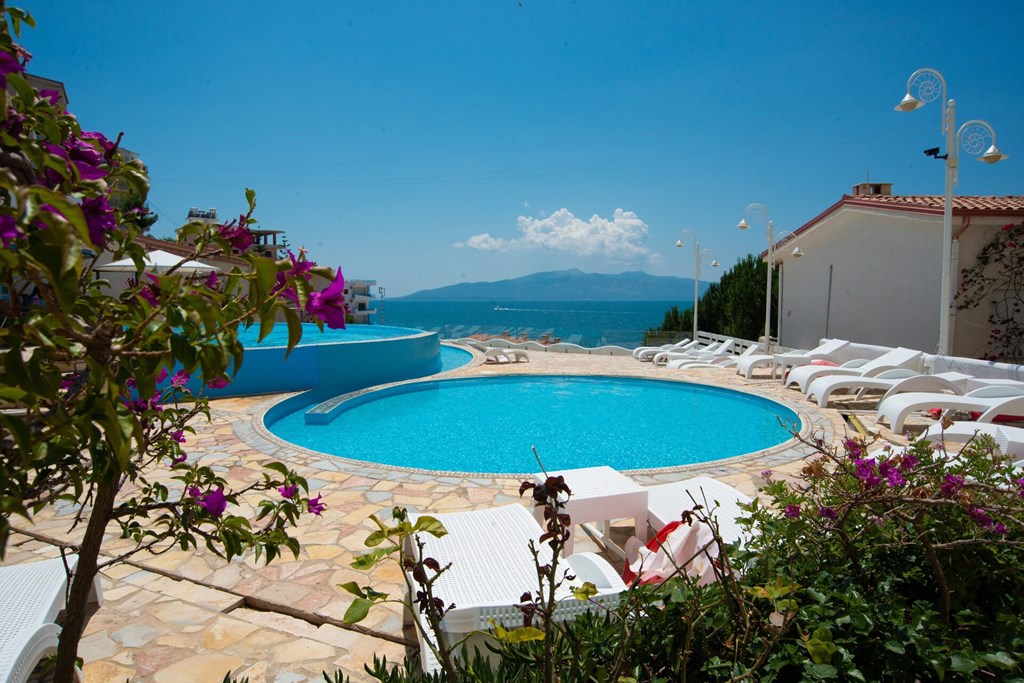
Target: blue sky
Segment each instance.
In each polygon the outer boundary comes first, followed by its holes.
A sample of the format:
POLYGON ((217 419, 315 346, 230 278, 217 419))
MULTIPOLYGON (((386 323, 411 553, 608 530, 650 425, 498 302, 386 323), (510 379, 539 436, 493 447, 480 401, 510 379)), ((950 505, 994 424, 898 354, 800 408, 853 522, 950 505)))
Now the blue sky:
MULTIPOLYGON (((342 268, 348 277, 376 279, 392 296, 463 281, 489 281, 567 267, 605 274, 633 270, 693 277, 693 252, 673 248, 681 229, 691 228, 725 266, 765 247, 763 227, 741 233, 735 226, 749 202, 765 203, 779 233, 800 227, 865 179, 892 183, 897 194, 942 194, 943 165, 921 154, 926 147, 943 146, 938 101, 910 114, 894 113, 912 71, 925 66, 941 70, 957 103, 957 124, 979 117, 992 124, 1009 161, 990 167, 962 159, 958 194, 1024 194, 1024 62, 1015 28, 1024 23, 1024 5, 1017 2, 692 2, 652 3, 514 0, 457 2, 94 2, 22 0, 39 24, 21 37, 34 56, 29 71, 65 82, 72 110, 87 129, 99 130, 142 155, 152 174, 151 207, 161 215, 153 234, 171 235, 191 207, 216 207, 224 219, 242 211, 246 186, 256 189, 261 227, 285 230, 292 246, 305 246, 317 262, 342 268)), ((720 274, 704 266, 703 280, 720 274)))

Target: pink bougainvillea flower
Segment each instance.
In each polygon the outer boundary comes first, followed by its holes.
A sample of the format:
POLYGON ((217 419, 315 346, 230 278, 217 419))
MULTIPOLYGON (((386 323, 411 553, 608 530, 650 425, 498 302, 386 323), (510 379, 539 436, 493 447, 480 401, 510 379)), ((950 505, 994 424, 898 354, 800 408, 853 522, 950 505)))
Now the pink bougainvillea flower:
POLYGON ((211 271, 206 278, 204 283, 206 287, 211 289, 215 289, 220 283, 219 277, 215 271, 211 271))
POLYGON ((37 91, 40 98, 48 100, 52 106, 59 106, 60 99, 61 95, 58 91, 50 89, 44 89, 37 91))
POLYGON ((287 486, 282 486, 277 488, 277 490, 282 497, 286 499, 290 499, 294 498, 298 491, 297 485, 293 485, 287 486))
POLYGON ((13 108, 9 108, 6 115, 0 123, 0 128, 4 129, 13 137, 20 137, 23 131, 26 117, 13 108))
POLYGON ((155 307, 159 304, 160 292, 158 285, 157 287, 158 279, 153 274, 145 274, 152 282, 139 284, 137 295, 145 300, 151 305, 155 307))
POLYGON ((800 515, 800 505, 790 504, 785 507, 784 514, 787 518, 798 518, 800 515))
POLYGON ((5 247, 9 246, 14 240, 21 238, 23 234, 19 227, 15 218, 9 215, 0 215, 0 239, 5 247))
POLYGON ((321 516, 322 512, 326 509, 326 505, 321 502, 322 495, 318 494, 317 498, 308 500, 307 511, 317 516, 321 516))
POLYGON ((163 381, 167 378, 168 374, 168 370, 165 366, 161 366, 160 371, 155 378, 155 383, 159 383, 163 381))
POLYGON ((104 195, 97 198, 86 197, 81 201, 81 208, 88 227, 89 237, 93 244, 99 247, 103 247, 105 243, 105 235, 116 228, 116 222, 113 210, 104 195))
POLYGON ((321 320, 331 329, 345 329, 346 308, 344 298, 344 279, 340 267, 336 273, 334 281, 322 291, 310 293, 306 306, 307 312, 321 320))
POLYGON ((206 381, 206 386, 215 389, 223 388, 229 385, 230 383, 228 379, 224 377, 215 377, 206 381))
POLYGON ((12 73, 23 73, 25 68, 19 59, 13 55, 5 51, 0 51, 0 89, 6 89, 7 85, 7 80, 6 75, 12 73))
POLYGON ((184 430, 177 430, 169 435, 171 439, 179 443, 185 443, 186 440, 184 434, 184 430))
POLYGON ((172 459, 172 465, 176 465, 181 464, 187 461, 187 453, 182 453, 172 459))
POLYGON ((194 498, 200 498, 202 495, 202 491, 196 486, 189 486, 187 489, 187 493, 194 498))
POLYGON ((190 379, 190 374, 183 369, 175 373, 175 374, 171 379, 171 386, 179 389, 184 387, 190 379))
POLYGON ((252 235, 246 224, 247 222, 244 215, 240 215, 238 219, 222 224, 217 227, 217 232, 219 236, 227 240, 233 248, 243 252, 247 250, 253 242, 252 235))
POLYGON ((820 517, 832 520, 836 519, 837 514, 833 508, 829 507, 821 507, 818 513, 820 517))
POLYGON ((213 489, 205 493, 199 501, 199 505, 205 509, 212 517, 218 518, 224 513, 227 503, 222 487, 218 487, 217 489, 213 489))

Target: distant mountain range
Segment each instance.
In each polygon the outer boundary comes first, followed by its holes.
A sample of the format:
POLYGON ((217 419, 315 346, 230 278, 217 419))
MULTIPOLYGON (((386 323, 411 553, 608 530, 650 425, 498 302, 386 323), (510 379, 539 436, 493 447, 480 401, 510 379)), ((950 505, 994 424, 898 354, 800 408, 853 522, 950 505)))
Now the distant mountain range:
MULTIPOLYGON (((676 300, 690 300, 693 295, 694 279, 669 276, 658 276, 639 271, 611 274, 585 273, 577 269, 542 272, 516 278, 490 282, 461 283, 417 292, 395 299, 428 301, 515 300, 555 301, 676 300)), ((710 283, 702 282, 699 287, 702 295, 710 283)))

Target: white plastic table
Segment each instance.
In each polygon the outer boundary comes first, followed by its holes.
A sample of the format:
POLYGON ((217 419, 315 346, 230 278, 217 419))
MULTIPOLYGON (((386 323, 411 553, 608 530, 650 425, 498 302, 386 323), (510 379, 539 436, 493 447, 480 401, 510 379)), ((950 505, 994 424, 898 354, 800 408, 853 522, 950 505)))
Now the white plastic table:
MULTIPOLYGON (((613 519, 634 518, 635 534, 642 543, 647 542, 648 491, 609 466, 590 467, 549 472, 550 476, 563 476, 571 494, 564 510, 570 517, 573 525, 597 522, 601 524, 602 540, 611 547, 620 550, 608 539, 609 523, 613 519)), ((534 508, 534 514, 539 523, 544 524, 544 507, 539 505, 534 508)), ((570 534, 564 551, 566 555, 572 554, 574 545, 574 534, 570 534)), ((534 483, 541 484, 545 479, 545 473, 534 473, 534 483)))

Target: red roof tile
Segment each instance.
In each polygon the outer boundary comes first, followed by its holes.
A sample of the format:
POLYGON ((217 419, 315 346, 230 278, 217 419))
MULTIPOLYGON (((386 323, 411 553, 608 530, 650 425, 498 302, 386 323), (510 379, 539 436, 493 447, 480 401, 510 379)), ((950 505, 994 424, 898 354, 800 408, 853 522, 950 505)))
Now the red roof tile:
MULTIPOLYGON (((953 196, 953 209, 957 212, 987 212, 991 213, 1008 212, 1012 213, 1024 212, 1024 196, 953 196)), ((942 210, 944 203, 944 197, 940 195, 844 195, 843 203, 858 203, 872 205, 891 205, 907 207, 936 208, 942 210)))

